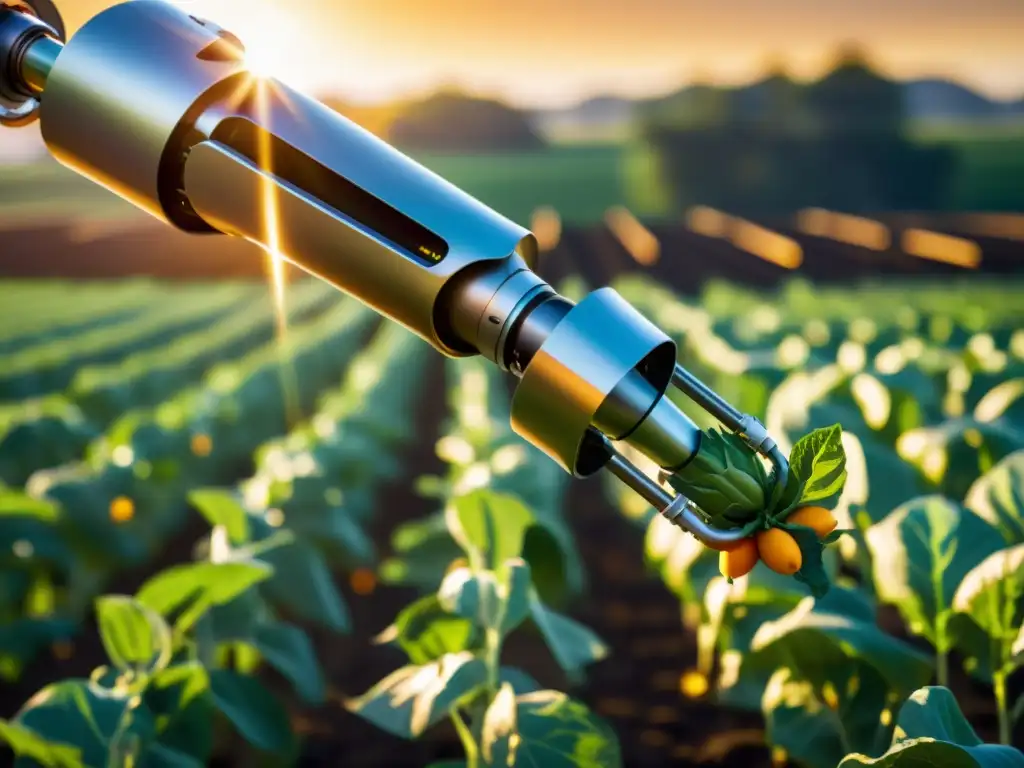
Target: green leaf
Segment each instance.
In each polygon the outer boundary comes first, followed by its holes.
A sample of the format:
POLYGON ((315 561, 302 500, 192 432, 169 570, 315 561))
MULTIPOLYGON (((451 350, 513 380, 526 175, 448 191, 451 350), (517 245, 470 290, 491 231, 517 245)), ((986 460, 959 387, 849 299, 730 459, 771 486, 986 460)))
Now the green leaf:
POLYGON ((517 668, 504 666, 499 670, 499 682, 503 684, 507 683, 511 685, 517 694, 534 692, 542 689, 539 683, 527 673, 517 668))
MULTIPOLYGON (((979 628, 984 631, 997 654, 992 662, 999 670, 1011 660, 1013 644, 1016 640, 1024 615, 1024 543, 993 553, 973 569, 964 577, 953 598, 953 610, 970 617, 979 628)), ((973 652, 974 648, 967 648, 967 652, 973 652)))
POLYGON ((953 596, 962 579, 972 567, 1003 546, 1002 538, 994 528, 971 512, 940 496, 932 495, 914 499, 901 506, 866 531, 866 540, 871 554, 875 590, 882 601, 897 606, 911 631, 926 638, 939 649, 949 650, 950 639, 945 629, 945 617, 951 610, 953 596))
POLYGON ((40 736, 32 730, 16 723, 0 720, 0 739, 8 745, 17 756, 30 759, 48 768, 83 768, 81 750, 69 744, 51 741, 40 736))
POLYGON ((266 661, 292 682, 299 695, 308 703, 319 704, 325 700, 326 692, 326 685, 321 668, 308 635, 300 628, 290 624, 279 622, 257 628, 253 639, 255 646, 266 661))
POLYGON ((140 763, 140 768, 202 768, 206 763, 196 759, 192 756, 159 743, 154 743, 147 747, 140 763))
POLYGON ((165 616, 181 612, 174 628, 179 632, 186 632, 204 614, 213 606, 226 604, 254 585, 267 579, 274 573, 267 564, 257 561, 243 562, 205 562, 176 566, 161 572, 144 583, 135 596, 138 602, 165 616))
POLYGON ((736 435, 711 429, 702 432, 700 450, 684 467, 669 476, 668 481, 673 489, 687 496, 711 518, 716 526, 724 529, 748 523, 765 509, 766 501, 764 488, 767 483, 763 466, 743 440, 736 435))
POLYGON ((480 746, 484 764, 488 766, 509 766, 515 764, 517 739, 513 739, 517 730, 517 708, 516 695, 512 686, 506 682, 501 687, 488 706, 484 714, 480 738, 480 746))
POLYGON ((1008 544, 1017 544, 1024 543, 1024 449, 1013 453, 1003 459, 973 483, 965 498, 965 505, 1000 531, 1008 544))
POLYGON ((989 470, 993 464, 1014 452, 1024 448, 1024 432, 998 420, 986 424, 969 418, 947 420, 937 426, 912 430, 901 435, 896 447, 903 459, 917 467, 926 478, 937 485, 940 492, 949 497, 957 499, 964 498, 980 474, 989 470))
POLYGON ((351 617, 345 602, 337 588, 329 567, 322 554, 308 542, 298 540, 265 553, 262 558, 274 568, 274 577, 261 585, 261 590, 276 605, 281 606, 303 619, 319 624, 337 632, 347 632, 351 625, 351 617))
POLYGON ((478 490, 453 500, 446 509, 446 520, 451 535, 467 554, 473 567, 478 570, 491 570, 501 574, 504 563, 521 555, 526 531, 534 521, 532 513, 515 496, 494 493, 488 490, 478 490))
POLYGON ((149 739, 153 732, 152 716, 144 705, 133 709, 116 745, 111 743, 130 701, 125 695, 103 689, 83 679, 70 679, 44 687, 27 701, 14 720, 15 724, 32 732, 42 739, 74 746, 81 751, 82 762, 86 765, 106 765, 111 750, 115 748, 120 750, 149 739))
POLYGON ((761 702, 769 744, 783 748, 796 764, 826 768, 836 765, 852 748, 877 752, 882 748, 890 730, 880 722, 887 703, 886 684, 875 671, 858 660, 846 659, 832 669, 832 678, 826 684, 817 686, 795 674, 791 669, 781 668, 774 671, 764 691, 761 702))
POLYGON ((813 505, 833 509, 841 494, 846 478, 846 459, 839 423, 830 427, 815 430, 796 442, 790 454, 790 471, 802 482, 802 491, 794 507, 813 505))
POLYGON ((215 710, 210 690, 210 680, 206 669, 197 661, 183 661, 167 668, 151 678, 143 695, 145 704, 155 715, 159 742, 165 748, 188 755, 201 764, 208 764, 213 748, 213 725, 215 710))
POLYGON ((530 599, 530 615, 543 636, 548 646, 559 665, 571 679, 578 679, 587 665, 605 658, 608 652, 607 646, 589 629, 575 621, 544 606, 534 592, 530 599))
POLYGON ((468 651, 446 655, 436 661, 423 665, 409 665, 394 672, 361 696, 349 701, 347 705, 348 709, 366 719, 385 731, 404 738, 416 737, 446 717, 453 705, 486 683, 487 672, 485 663, 468 651))
POLYGON ((442 607, 448 612, 469 620, 481 628, 498 627, 502 618, 504 598, 501 594, 497 578, 492 571, 473 571, 468 568, 456 568, 446 575, 438 592, 438 599, 442 607))
POLYGON ((874 759, 862 754, 850 754, 841 761, 838 768, 852 768, 862 765, 890 768, 915 765, 949 768, 1017 768, 1024 765, 1024 753, 1012 747, 983 744, 960 710, 951 692, 943 687, 926 687, 914 692, 900 710, 892 743, 886 754, 874 759))
POLYGON ((801 569, 793 576, 796 580, 806 585, 813 596, 817 598, 824 597, 830 590, 831 582, 823 560, 823 549, 824 543, 817 535, 813 529, 803 526, 782 522, 779 526, 788 532, 796 540, 801 552, 801 569))
POLYGON ((111 595, 98 598, 96 606, 97 618, 101 639, 108 657, 113 665, 123 672, 129 670, 137 674, 154 674, 165 668, 171 659, 172 647, 171 631, 164 620, 158 613, 130 597, 111 595))
POLYGON ((383 633, 381 639, 385 641, 397 640, 413 664, 426 664, 450 654, 466 651, 470 646, 475 632, 472 621, 451 613, 444 608, 436 594, 422 598, 406 607, 398 616, 394 625, 383 633))
POLYGON ((249 540, 249 516, 235 492, 221 489, 196 489, 188 494, 189 503, 201 513, 212 527, 221 526, 225 528, 232 543, 239 544, 249 540))
POLYGON ((516 697, 515 726, 519 738, 514 751, 515 765, 540 766, 547 768, 621 768, 623 761, 617 738, 609 725, 582 704, 557 691, 543 690, 516 697))
POLYGON ((7 522, 14 518, 29 518, 46 523, 53 523, 57 521, 60 515, 58 507, 54 502, 44 499, 35 498, 23 492, 4 488, 0 492, 0 518, 7 522))
POLYGON ((788 666, 796 671, 799 677, 820 686, 830 680, 829 666, 835 664, 828 652, 838 652, 840 658, 859 659, 878 672, 892 690, 906 694, 928 682, 932 673, 932 659, 904 643, 886 634, 873 622, 828 611, 816 606, 813 598, 805 598, 797 607, 779 619, 762 625, 753 638, 750 651, 759 665, 773 667, 788 666))
POLYGON ((260 749, 275 753, 286 753, 292 746, 292 736, 288 714, 279 701, 255 678, 242 675, 227 669, 210 670, 210 686, 216 706, 232 723, 240 734, 250 743, 260 749))
POLYGON ((517 559, 507 564, 509 575, 508 584, 503 590, 505 603, 504 614, 500 629, 503 634, 508 634, 517 628, 530 614, 530 598, 532 578, 531 568, 525 561, 517 559))

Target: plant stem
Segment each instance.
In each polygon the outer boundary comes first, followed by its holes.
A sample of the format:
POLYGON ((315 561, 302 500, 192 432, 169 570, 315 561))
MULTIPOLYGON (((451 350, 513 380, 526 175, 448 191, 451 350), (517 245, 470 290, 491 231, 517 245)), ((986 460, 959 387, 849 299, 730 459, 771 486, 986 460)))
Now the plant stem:
POLYGON ((467 768, 479 768, 479 750, 470 730, 470 729, 463 720, 457 708, 453 707, 450 711, 450 715, 453 723, 459 736, 466 753, 467 768))
POLYGON ((939 686, 948 688, 948 656, 944 648, 937 650, 937 682, 939 686))
POLYGON ((993 673, 993 685, 997 708, 999 737, 1000 744, 1009 746, 1011 743, 1011 726, 1007 704, 1006 677, 1005 672, 1001 670, 993 673))
POLYGON ((485 632, 485 663, 487 671, 487 684, 489 695, 492 699, 497 693, 499 685, 500 669, 500 657, 502 642, 502 636, 500 630, 488 627, 485 632))

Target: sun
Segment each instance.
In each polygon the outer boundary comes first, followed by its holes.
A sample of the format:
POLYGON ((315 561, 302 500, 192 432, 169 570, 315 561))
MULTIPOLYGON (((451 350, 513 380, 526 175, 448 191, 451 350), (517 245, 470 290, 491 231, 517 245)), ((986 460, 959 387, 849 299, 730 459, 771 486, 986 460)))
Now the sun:
POLYGON ((308 84, 308 63, 303 60, 315 31, 304 25, 302 15, 288 9, 295 6, 283 0, 264 0, 257 2, 238 3, 222 1, 209 3, 208 17, 236 36, 244 46, 246 66, 255 77, 263 79, 272 78, 299 90, 308 84))

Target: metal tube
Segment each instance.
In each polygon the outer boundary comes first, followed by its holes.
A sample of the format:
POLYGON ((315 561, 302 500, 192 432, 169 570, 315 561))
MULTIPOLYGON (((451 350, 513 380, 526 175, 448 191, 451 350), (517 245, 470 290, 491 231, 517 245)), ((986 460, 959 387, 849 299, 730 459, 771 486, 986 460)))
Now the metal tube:
POLYGON ((682 366, 677 364, 674 369, 672 377, 672 384, 682 391, 705 410, 717 418, 732 431, 742 430, 743 424, 743 416, 733 407, 682 366))
POLYGON ((49 36, 42 36, 37 39, 25 50, 20 63, 20 73, 24 82, 33 93, 38 94, 43 92, 48 76, 60 53, 63 49, 63 43, 49 36))
POLYGON ((627 461, 622 455, 612 450, 611 457, 605 467, 614 475, 622 481, 656 509, 660 511, 665 509, 672 501, 672 496, 640 470, 627 461))

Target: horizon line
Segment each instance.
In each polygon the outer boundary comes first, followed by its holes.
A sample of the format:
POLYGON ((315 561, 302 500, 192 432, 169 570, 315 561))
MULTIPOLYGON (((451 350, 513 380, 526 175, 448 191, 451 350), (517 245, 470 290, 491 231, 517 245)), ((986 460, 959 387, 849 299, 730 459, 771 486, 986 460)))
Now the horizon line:
MULTIPOLYGON (((545 102, 534 102, 509 93, 503 93, 501 88, 483 88, 461 82, 456 78, 439 78, 432 85, 393 89, 388 95, 372 97, 361 96, 347 88, 323 89, 316 94, 319 99, 333 98, 346 101, 357 106, 382 106, 401 101, 424 99, 447 90, 482 99, 493 99, 517 108, 529 111, 556 111, 573 109, 593 100, 607 98, 629 101, 640 101, 663 98, 698 85, 709 85, 721 88, 742 88, 762 81, 772 74, 767 70, 752 78, 724 78, 707 80, 693 78, 680 80, 679 84, 669 89, 658 89, 645 93, 635 91, 631 93, 615 87, 587 89, 577 96, 545 102)), ((867 60, 870 68, 895 82, 901 84, 924 81, 943 81, 962 87, 995 104, 1011 105, 1024 101, 1024 83, 1009 97, 1000 95, 978 83, 976 79, 937 72, 907 77, 893 77, 882 68, 867 60)), ((801 77, 785 72, 791 81, 802 86, 816 82, 829 73, 833 68, 827 68, 815 75, 801 77)))

